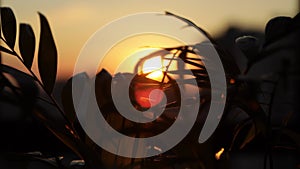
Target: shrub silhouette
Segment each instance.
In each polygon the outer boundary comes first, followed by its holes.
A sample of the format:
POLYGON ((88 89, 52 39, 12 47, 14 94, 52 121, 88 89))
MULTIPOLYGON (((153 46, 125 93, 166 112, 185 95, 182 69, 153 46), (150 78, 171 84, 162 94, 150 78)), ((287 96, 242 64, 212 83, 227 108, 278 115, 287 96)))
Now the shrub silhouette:
MULTIPOLYGON (((246 36, 238 38, 235 42, 248 59, 248 67, 241 73, 238 69, 233 57, 229 55, 211 39, 220 55, 225 69, 228 86, 228 100, 225 114, 216 132, 207 142, 201 145, 197 141, 197 135, 200 131, 206 115, 210 97, 210 85, 208 75, 200 60, 196 61, 187 57, 188 53, 193 53, 193 47, 187 46, 164 48, 163 50, 180 53, 179 56, 186 64, 190 64, 198 68, 192 70, 199 87, 207 90, 209 94, 205 94, 197 121, 191 132, 180 144, 161 156, 143 159, 130 159, 116 156, 101 149, 87 136, 79 124, 74 108, 72 97, 72 79, 79 78, 84 82, 91 79, 84 73, 76 75, 67 82, 61 94, 63 109, 59 105, 52 95, 53 89, 56 81, 57 67, 57 50, 50 26, 45 16, 39 12, 41 32, 39 36, 38 55, 38 71, 41 81, 31 69, 34 57, 36 38, 31 25, 23 23, 19 24, 19 38, 16 37, 17 33, 17 24, 13 11, 7 7, 1 7, 1 40, 5 43, 0 45, 0 51, 15 57, 27 68, 28 73, 23 72, 8 65, 3 64, 0 57, 0 97, 1 113, 13 113, 21 111, 23 116, 32 116, 41 123, 55 136, 84 162, 73 161, 65 154, 61 160, 56 153, 54 162, 42 153, 28 154, 26 151, 20 154, 11 154, 15 158, 24 160, 28 163, 38 161, 42 167, 57 168, 132 168, 136 167, 151 168, 167 168, 171 166, 188 166, 192 168, 229 168, 228 162, 230 153, 244 149, 256 147, 261 148, 261 143, 265 149, 264 168, 268 165, 273 169, 272 151, 284 149, 299 154, 299 145, 300 139, 298 122, 290 118, 299 119, 299 105, 293 102, 283 103, 278 101, 287 100, 278 97, 285 96, 293 97, 290 101, 299 101, 299 80, 299 53, 300 20, 299 14, 293 18, 283 17, 274 18, 267 24, 264 43, 260 43, 256 37, 246 36), (214 156, 223 146, 225 151, 218 162, 214 156), (15 46, 17 38, 20 54, 16 53, 15 46), (274 115, 279 115, 279 119, 274 119, 274 115), (269 58, 273 56, 272 61, 267 62, 269 58), (284 108, 278 110, 278 105, 284 108), (291 95, 284 95, 285 91, 291 95)), ((161 132, 172 123, 169 118, 164 118, 163 125, 144 126, 125 120, 117 111, 111 98, 110 85, 113 78, 105 69, 95 76, 97 86, 102 86, 96 89, 98 104, 106 120, 111 122, 112 126, 121 132, 131 135, 147 136, 161 132)), ((167 15, 174 16, 208 35, 191 21, 166 11, 167 15)), ((133 84, 141 79, 145 82, 154 83, 143 75, 135 77, 133 84)), ((177 93, 171 79, 169 83, 173 85, 169 93, 177 93)), ((171 104, 172 109, 179 104, 171 104)), ((23 123, 20 119, 17 123, 23 123)), ((121 81, 118 85, 122 85, 121 81)))

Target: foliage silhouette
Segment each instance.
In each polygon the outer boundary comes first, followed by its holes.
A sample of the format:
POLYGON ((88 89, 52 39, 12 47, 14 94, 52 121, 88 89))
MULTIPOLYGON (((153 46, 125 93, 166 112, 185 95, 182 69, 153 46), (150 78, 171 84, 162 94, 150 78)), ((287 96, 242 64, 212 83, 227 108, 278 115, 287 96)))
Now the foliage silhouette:
POLYGON ((29 69, 31 69, 32 63, 34 58, 35 46, 35 36, 33 31, 30 25, 26 24, 20 24, 20 28, 19 43, 19 47, 21 55, 24 61, 25 66, 29 69))
MULTIPOLYGON (((273 125, 272 118, 275 112, 274 107, 278 92, 288 85, 288 81, 299 82, 291 80, 290 76, 299 76, 299 70, 289 70, 289 63, 284 61, 280 62, 278 70, 272 72, 258 71, 264 73, 251 78, 251 71, 255 70, 256 66, 270 57, 275 57, 280 50, 290 49, 294 52, 290 59, 299 64, 299 58, 294 58, 300 54, 298 46, 300 34, 299 13, 295 18, 281 17, 271 20, 267 25, 265 43, 261 44, 255 37, 247 36, 240 37, 235 42, 248 59, 248 67, 241 73, 232 57, 211 39, 220 55, 225 70, 228 87, 228 100, 225 114, 216 132, 206 143, 199 145, 197 141, 198 134, 206 117, 211 94, 209 78, 206 69, 201 60, 189 57, 189 54, 195 54, 193 45, 165 48, 161 49, 174 54, 172 58, 164 58, 174 62, 181 58, 185 63, 196 67, 191 69, 200 89, 203 89, 200 112, 195 125, 186 138, 171 150, 159 156, 143 159, 130 159, 116 156, 101 149, 87 136, 79 124, 74 108, 77 103, 73 103, 72 96, 72 79, 77 78, 82 79, 82 85, 95 79, 96 86, 101 86, 95 90, 99 107, 107 121, 116 129, 129 135, 140 137, 158 133, 172 124, 174 116, 162 115, 162 122, 156 121, 149 126, 135 124, 124 118, 118 113, 112 100, 110 91, 113 78, 106 70, 102 70, 94 77, 89 77, 84 73, 76 75, 69 80, 64 87, 61 94, 63 110, 52 95, 57 73, 57 50, 50 26, 45 16, 39 12, 41 31, 38 52, 38 65, 41 81, 31 69, 33 63, 35 50, 35 35, 30 25, 25 23, 20 24, 19 35, 19 43, 20 55, 14 50, 16 39, 16 19, 12 10, 7 7, 1 7, 1 31, 4 36, 0 38, 6 44, 0 47, 0 51, 16 57, 28 70, 28 74, 2 63, 0 54, 0 103, 17 106, 26 113, 30 113, 67 146, 84 162, 71 160, 65 154, 63 158, 54 155, 54 160, 43 155, 25 153, 12 155, 27 161, 41 161, 50 168, 168 168, 172 167, 207 168, 229 168, 230 154, 252 146, 257 142, 265 147, 264 168, 267 168, 267 162, 270 168, 274 168, 272 153, 277 145, 287 149, 292 149, 299 153, 300 133, 293 127, 289 127, 290 113, 285 117, 279 127, 273 125), (223 146, 225 150, 219 161, 214 158, 215 153, 223 146), (286 143, 280 140, 287 136, 290 140, 286 143), (284 25, 283 29, 277 29, 277 25, 284 25), (272 86, 267 89, 263 88, 264 85, 272 86)), ((146 74, 137 76, 131 85, 133 91, 134 85, 140 81, 149 82, 149 86, 164 83, 165 78, 170 80, 164 86, 165 91, 170 97, 176 93, 176 85, 169 75, 184 73, 184 70, 166 70, 162 82, 156 82, 146 78, 146 74)), ((166 11, 166 15, 170 15, 187 23, 187 26, 192 26, 207 35, 205 31, 189 20, 166 11)), ((167 111, 175 111, 179 105, 176 99, 169 99, 173 101, 167 107, 167 111)), ((133 74, 120 73, 114 76, 122 80, 128 80, 133 74)), ((293 103, 287 104, 295 110, 294 114, 298 113, 299 107, 293 103)), ((122 81, 118 82, 120 93, 124 92, 122 81)), ((141 59, 140 64, 153 56, 151 54, 141 59)), ((299 92, 297 88, 293 88, 294 92, 299 92)), ((136 70, 141 69, 137 63, 136 70)), ((133 104, 137 104, 133 96, 133 104)), ((298 95, 294 100, 299 100, 298 95)), ((185 79, 187 83, 191 79, 185 79)))
POLYGON ((1 8, 1 12, 2 32, 7 42, 7 45, 12 49, 14 48, 16 39, 16 19, 13 12, 10 8, 1 8))
POLYGON ((57 71, 57 51, 56 47, 51 31, 49 24, 45 16, 40 13, 39 13, 41 25, 41 32, 39 44, 38 59, 38 66, 41 78, 45 87, 46 92, 50 94, 51 94, 55 83, 57 71))

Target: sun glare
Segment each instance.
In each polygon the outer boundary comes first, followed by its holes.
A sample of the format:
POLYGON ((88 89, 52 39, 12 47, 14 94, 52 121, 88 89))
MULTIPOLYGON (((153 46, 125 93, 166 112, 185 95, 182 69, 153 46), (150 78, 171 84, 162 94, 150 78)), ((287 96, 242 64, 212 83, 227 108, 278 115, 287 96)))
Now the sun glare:
POLYGON ((145 61, 143 65, 142 73, 146 74, 147 73, 151 73, 146 76, 146 77, 157 81, 161 81, 163 77, 163 71, 162 73, 163 65, 161 57, 157 56, 158 57, 154 57, 145 61))
POLYGON ((148 78, 158 81, 162 81, 163 76, 163 72, 161 71, 155 71, 146 76, 148 78))

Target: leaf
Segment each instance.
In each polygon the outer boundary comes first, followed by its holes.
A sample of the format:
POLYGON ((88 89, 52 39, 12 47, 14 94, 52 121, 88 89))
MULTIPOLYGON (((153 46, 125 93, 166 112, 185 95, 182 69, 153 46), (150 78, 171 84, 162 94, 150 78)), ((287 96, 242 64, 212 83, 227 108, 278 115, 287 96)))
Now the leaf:
POLYGON ((15 44, 16 38, 16 19, 13 12, 10 8, 6 7, 2 7, 4 8, 1 8, 1 16, 2 28, 3 34, 8 46, 12 49, 13 49, 15 44))
POLYGON ((20 24, 20 28, 19 43, 19 47, 21 55, 24 61, 25 66, 29 69, 31 68, 34 56, 35 46, 35 36, 33 31, 30 25, 26 24, 20 24))
POLYGON ((198 63, 194 62, 184 59, 184 62, 193 66, 197 67, 198 68, 202 68, 202 69, 206 70, 205 66, 202 65, 198 63))
POLYGON ((57 114, 53 113, 55 111, 43 104, 38 102, 36 108, 36 109, 33 113, 33 114, 36 118, 38 120, 46 127, 59 139, 75 153, 82 159, 85 161, 87 167, 85 168, 103 168, 101 159, 100 161, 99 161, 101 153, 100 152, 93 149, 86 144, 85 144, 83 140, 80 139, 72 127, 68 125, 66 121, 60 116, 57 116, 57 114))
POLYGON ((78 85, 77 91, 81 91, 83 88, 86 82, 88 82, 89 78, 87 74, 85 73, 81 73, 79 74, 78 74, 69 79, 65 85, 62 90, 61 97, 63 106, 65 113, 65 114, 72 124, 73 124, 77 121, 77 117, 75 112, 74 105, 72 97, 72 83, 74 79, 79 79, 77 80, 83 83, 78 85))
POLYGON ((78 138, 77 136, 71 128, 67 125, 66 121, 63 120, 61 116, 58 116, 54 117, 52 113, 56 111, 51 111, 51 113, 49 113, 51 108, 50 108, 46 106, 41 103, 37 102, 36 107, 36 108, 33 112, 33 114, 36 118, 38 120, 46 127, 58 138, 66 145, 79 155, 80 155, 79 151, 80 147, 78 147, 78 142, 81 142, 78 138))
POLYGON ((38 155, 32 155, 28 153, 27 154, 23 153, 10 153, 12 152, 6 153, 7 152, 3 153, 2 153, 0 157, 2 159, 4 158, 6 162, 5 163, 4 165, 7 166, 11 166, 13 165, 18 166, 21 168, 28 168, 29 166, 33 166, 36 168, 51 169, 55 169, 57 168, 57 164, 56 161, 55 161, 50 158, 45 157, 42 155, 36 156, 38 155))
POLYGON ((1 74, 0 75, 2 79, 3 84, 1 84, 0 85, 0 91, 2 86, 3 85, 9 88, 12 92, 13 90, 13 94, 12 96, 16 98, 17 102, 16 104, 21 107, 24 112, 31 112, 34 106, 38 92, 38 88, 33 77, 23 72, 9 66, 5 65, 1 65, 1 69, 0 70, 1 74), (2 72, 8 74, 9 74, 9 78, 4 77, 2 73, 2 72), (15 80, 10 80, 13 79, 15 80))
POLYGON ((256 130, 255 124, 252 124, 251 127, 248 132, 245 138, 244 139, 244 140, 240 146, 240 149, 244 148, 247 144, 251 142, 255 137, 257 135, 256 130))
POLYGON ((76 119, 76 115, 72 98, 72 78, 67 81, 67 82, 64 86, 61 93, 61 98, 63 107, 65 114, 68 119, 72 124, 74 123, 76 119))
POLYGON ((26 97, 29 98, 29 99, 24 102, 33 102, 35 98, 38 93, 37 87, 34 78, 28 74, 14 68, 6 65, 1 65, 0 73, 1 72, 6 73, 11 75, 11 76, 15 78, 15 79, 18 83, 19 88, 26 97))
POLYGON ((14 68, 7 65, 2 64, 1 67, 0 72, 4 72, 10 74, 20 74, 18 75, 23 76, 29 79, 35 80, 33 77, 28 74, 14 68))
POLYGON ((241 36, 236 39, 235 42, 237 46, 243 53, 247 58, 248 60, 248 62, 252 62, 256 60, 258 60, 258 55, 260 48, 260 43, 258 39, 256 37, 252 36, 241 36))
POLYGON ((265 42, 264 46, 266 46, 278 40, 283 37, 287 34, 291 32, 288 31, 290 31, 289 29, 292 23, 292 18, 290 17, 286 17, 280 16, 282 17, 276 17, 270 20, 267 24, 265 30, 265 42))
POLYGON ((81 139, 86 141, 88 139, 84 130, 81 126, 78 119, 75 111, 74 106, 80 104, 77 102, 73 103, 73 85, 74 81, 77 81, 76 85, 74 89, 75 91, 75 95, 82 99, 86 99, 85 97, 81 97, 83 94, 83 90, 86 85, 89 85, 91 79, 88 76, 85 72, 77 74, 76 75, 69 79, 65 85, 62 90, 61 97, 63 107, 65 116, 69 119, 68 120, 71 124, 71 125, 76 131, 78 135, 81 139))
POLYGON ((206 31, 199 27, 194 23, 188 19, 185 18, 172 13, 167 11, 165 11, 165 14, 171 16, 172 16, 186 23, 187 25, 184 27, 189 27, 189 26, 193 27, 198 30, 198 31, 202 33, 211 39, 210 36, 206 31))
POLYGON ((14 53, 6 48, 2 46, 0 46, 0 51, 10 54, 14 55, 14 53))
POLYGON ((207 71, 203 69, 184 69, 180 70, 168 70, 167 73, 176 74, 181 74, 179 73, 188 74, 191 72, 195 74, 203 74, 207 75, 207 71))
POLYGON ((107 70, 103 69, 96 75, 95 84, 97 86, 102 86, 100 87, 95 88, 96 97, 98 104, 100 108, 104 107, 113 108, 111 92, 111 87, 112 77, 111 75, 107 70))
POLYGON ((51 31, 49 24, 45 16, 40 13, 39 13, 41 25, 41 29, 39 46, 38 57, 38 67, 41 79, 44 85, 45 91, 49 94, 51 94, 55 83, 57 71, 57 51, 56 47, 51 31))

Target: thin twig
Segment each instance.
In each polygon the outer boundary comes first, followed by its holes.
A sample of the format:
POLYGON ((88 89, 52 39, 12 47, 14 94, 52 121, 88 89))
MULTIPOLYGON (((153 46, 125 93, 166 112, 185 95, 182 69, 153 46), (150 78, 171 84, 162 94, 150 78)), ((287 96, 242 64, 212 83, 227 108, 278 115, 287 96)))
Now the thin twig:
POLYGON ((164 81, 170 66, 172 61, 174 60, 179 51, 178 49, 174 54, 173 52, 173 55, 171 59, 166 67, 166 71, 164 73, 161 83, 165 82, 164 81))

